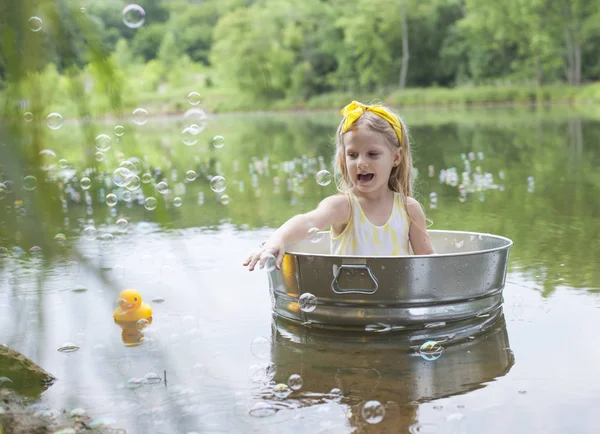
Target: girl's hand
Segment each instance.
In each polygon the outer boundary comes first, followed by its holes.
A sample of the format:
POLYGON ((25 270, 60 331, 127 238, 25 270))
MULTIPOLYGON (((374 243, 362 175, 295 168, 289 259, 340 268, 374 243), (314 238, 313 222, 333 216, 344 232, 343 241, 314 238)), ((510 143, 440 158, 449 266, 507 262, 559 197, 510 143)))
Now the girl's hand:
POLYGON ((259 263, 260 270, 264 268, 266 261, 270 258, 275 258, 275 267, 280 270, 285 252, 284 243, 277 241, 272 242, 267 242, 262 245, 259 251, 250 254, 243 264, 245 266, 249 266, 249 271, 253 271, 257 263, 259 263))

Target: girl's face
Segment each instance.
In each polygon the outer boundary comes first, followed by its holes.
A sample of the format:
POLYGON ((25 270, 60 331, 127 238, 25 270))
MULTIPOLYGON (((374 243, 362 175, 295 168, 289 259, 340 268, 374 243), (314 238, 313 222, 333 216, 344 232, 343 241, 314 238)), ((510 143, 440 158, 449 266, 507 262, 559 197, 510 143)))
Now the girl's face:
POLYGON ((385 141, 384 136, 376 132, 369 130, 360 129, 348 131, 344 136, 345 148, 345 161, 349 177, 355 189, 362 193, 369 193, 376 192, 382 189, 388 189, 388 181, 393 167, 398 165, 400 161, 400 157, 399 148, 392 149, 385 141))

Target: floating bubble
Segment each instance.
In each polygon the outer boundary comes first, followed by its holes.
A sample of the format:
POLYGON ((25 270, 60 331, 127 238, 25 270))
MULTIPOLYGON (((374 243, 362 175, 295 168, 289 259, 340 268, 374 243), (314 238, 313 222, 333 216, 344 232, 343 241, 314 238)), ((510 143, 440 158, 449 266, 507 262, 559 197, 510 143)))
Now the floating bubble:
POLYGON ((202 132, 206 127, 207 122, 208 118, 205 112, 198 108, 192 108, 188 110, 184 115, 184 119, 189 127, 190 126, 194 125, 194 129, 196 129, 198 133, 202 132))
POLYGON ((97 231, 95 227, 93 226, 87 226, 83 231, 83 235, 85 239, 91 241, 96 239, 96 235, 97 231))
POLYGON ((225 146, 225 140, 223 136, 218 135, 213 138, 212 143, 215 148, 219 149, 225 146))
POLYGON ((110 427, 114 425, 117 423, 115 419, 105 417, 101 417, 93 420, 87 425, 92 428, 99 427, 110 427))
POLYGON ((260 401, 254 404, 249 411, 249 415, 253 417, 263 418, 268 417, 275 415, 277 411, 275 407, 269 403, 260 401))
POLYGON ((292 392, 291 388, 286 384, 281 383, 276 385, 273 388, 273 394, 279 398, 286 399, 292 392))
POLYGON ((301 389, 303 385, 303 381, 302 377, 298 374, 293 374, 288 378, 288 382, 289 387, 293 390, 297 390, 301 389))
POLYGON ((142 181, 144 184, 148 184, 148 183, 152 182, 152 175, 149 173, 144 173, 142 176, 142 181))
POLYGON ((104 154, 101 152, 99 151, 95 153, 95 157, 96 161, 100 162, 104 160, 104 154))
POLYGON ((158 202, 156 198, 152 197, 149 197, 145 199, 144 203, 144 207, 148 210, 153 210, 157 208, 157 206, 158 202))
POLYGON ((138 125, 143 125, 147 123, 148 117, 148 111, 143 108, 136 108, 133 112, 133 122, 138 125))
POLYGON ((24 177, 23 184, 23 188, 28 191, 32 191, 36 189, 38 184, 37 178, 34 176, 29 175, 24 177))
POLYGON ((108 206, 113 207, 117 204, 118 200, 117 196, 115 194, 111 193, 106 196, 106 203, 108 206))
POLYGON ((121 218, 116 221, 117 230, 122 233, 126 233, 128 230, 128 222, 126 219, 122 218, 121 218))
POLYGON ((119 167, 113 171, 112 181, 115 185, 119 187, 126 187, 132 181, 134 174, 128 169, 124 167, 119 167))
POLYGON ((128 27, 134 29, 141 27, 145 21, 145 13, 144 9, 140 6, 136 4, 129 4, 123 9, 122 13, 123 19, 123 23, 128 27))
POLYGON ((132 191, 138 190, 140 188, 141 184, 141 180, 137 175, 133 174, 132 175, 129 179, 131 179, 130 180, 126 186, 127 190, 132 191))
POLYGON ((144 380, 146 384, 157 384, 162 382, 163 381, 162 377, 158 374, 153 372, 148 372, 148 373, 144 375, 144 380))
POLYGON ((318 302, 317 298, 312 294, 310 293, 305 293, 300 296, 299 301, 299 306, 302 311, 306 312, 310 312, 314 311, 317 306, 318 302))
POLYGON ((198 105, 201 101, 201 97, 199 93, 195 92, 190 92, 188 95, 188 100, 191 105, 198 105))
POLYGON ((51 150, 43 150, 39 152, 40 160, 40 166, 41 170, 46 171, 50 171, 56 167, 56 153, 51 150))
POLYGON ((221 204, 226 205, 228 205, 231 201, 230 197, 226 194, 223 194, 220 199, 221 204))
POLYGON ((8 193, 8 189, 4 183, 0 183, 0 200, 4 199, 8 193))
POLYGON ((253 355, 259 358, 265 358, 269 357, 271 350, 271 342, 268 338, 264 337, 257 337, 252 341, 251 346, 251 351, 253 355))
POLYGON ((177 197, 173 198, 173 205, 176 207, 181 207, 182 203, 182 201, 181 197, 177 197))
POLYGON ((220 193, 226 190, 226 180, 224 177, 217 175, 212 178, 210 182, 210 189, 217 193, 220 193))
POLYGON ((114 132, 115 136, 120 137, 124 135, 125 130, 124 126, 120 125, 116 125, 114 128, 114 132))
POLYGON ((187 146, 193 146, 197 144, 198 143, 199 137, 198 137, 200 132, 198 128, 194 125, 190 126, 183 129, 181 134, 182 138, 182 142, 187 146))
POLYGON ((54 237, 54 240, 59 243, 61 243, 65 242, 67 238, 66 238, 65 234, 61 233, 57 233, 54 237))
POLYGON ((50 113, 47 117, 47 125, 50 129, 55 130, 57 130, 61 128, 63 123, 63 118, 61 114, 53 112, 54 113, 50 113))
POLYGON ((63 169, 66 169, 68 166, 68 162, 65 158, 59 160, 59 167, 63 169))
POLYGON ((310 242, 315 244, 321 242, 325 236, 325 232, 321 232, 318 228, 315 227, 308 230, 308 238, 310 242))
POLYGON ((436 360, 441 357, 442 353, 443 353, 444 349, 439 342, 435 341, 427 341, 420 346, 419 352, 420 356, 425 360, 432 361, 436 360))
POLYGON ((130 202, 132 199, 132 193, 128 190, 126 190, 122 192, 121 196, 122 200, 126 202, 130 202))
POLYGON ((197 175, 195 171, 193 170, 188 170, 186 173, 186 179, 191 182, 192 181, 194 181, 197 177, 197 175))
POLYGON ((375 400, 371 400, 364 404, 361 412, 363 418, 367 423, 372 424, 377 424, 381 422, 384 418, 385 414, 385 408, 380 402, 375 400))
POLYGON ((142 330, 149 324, 149 320, 145 318, 141 318, 143 319, 139 319, 136 323, 136 328, 141 331, 142 330))
POLYGON ((96 142, 95 146, 98 151, 102 152, 106 152, 111 149, 112 145, 112 140, 109 135, 103 134, 101 134, 97 136, 95 140, 96 142))
POLYGON ((332 180, 332 176, 330 172, 326 170, 320 170, 316 175, 316 180, 318 184, 322 186, 326 186, 330 184, 332 180))
POLYGON ((42 19, 36 16, 32 16, 34 17, 29 18, 27 22, 28 28, 33 32, 38 32, 42 29, 43 23, 42 19))
POLYGON ((24 118, 25 122, 32 122, 34 117, 32 113, 28 111, 24 113, 24 118))
POLYGON ((65 343, 59 347, 57 351, 62 352, 73 352, 78 350, 79 348, 79 346, 74 343, 70 342, 67 342, 65 343))
POLYGON ((91 187, 91 182, 90 178, 86 177, 82 177, 84 178, 81 178, 80 183, 82 190, 89 190, 91 187))
POLYGON ((125 383, 124 387, 128 389, 136 389, 142 386, 145 382, 143 378, 131 378, 125 383))
POLYGON ((22 248, 18 246, 14 246, 12 249, 12 252, 14 257, 19 259, 24 257, 25 255, 25 250, 22 248))
POLYGON ((156 189, 158 192, 159 193, 164 195, 165 194, 169 191, 169 188, 167 183, 163 181, 161 181, 156 185, 156 189))

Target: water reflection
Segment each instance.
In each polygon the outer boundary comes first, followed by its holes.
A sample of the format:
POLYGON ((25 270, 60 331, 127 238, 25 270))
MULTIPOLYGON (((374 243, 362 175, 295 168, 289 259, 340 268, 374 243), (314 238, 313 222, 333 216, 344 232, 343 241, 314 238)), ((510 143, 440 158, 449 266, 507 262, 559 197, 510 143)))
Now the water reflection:
MULTIPOLYGON (((287 383, 291 376, 298 375, 302 377, 302 387, 290 395, 288 400, 295 400, 300 412, 305 412, 308 423, 319 429, 329 427, 330 417, 336 410, 329 408, 334 404, 343 408, 345 417, 333 417, 341 427, 347 424, 362 431, 385 432, 408 432, 409 428, 419 422, 417 412, 419 404, 483 388, 489 382, 508 373, 515 361, 511 351, 503 311, 499 309, 485 318, 475 318, 446 326, 442 329, 398 332, 382 334, 346 333, 330 330, 303 327, 277 317, 273 319, 271 361, 276 367, 274 383, 287 383), (435 361, 423 359, 416 350, 426 340, 436 340, 444 346, 443 355, 435 361), (384 407, 385 418, 373 425, 377 418, 365 419, 363 408, 368 401, 378 401, 384 407), (322 410, 309 411, 316 406, 322 410)), ((264 392, 255 398, 266 398, 264 392)), ((375 405, 370 402, 368 411, 375 405)))

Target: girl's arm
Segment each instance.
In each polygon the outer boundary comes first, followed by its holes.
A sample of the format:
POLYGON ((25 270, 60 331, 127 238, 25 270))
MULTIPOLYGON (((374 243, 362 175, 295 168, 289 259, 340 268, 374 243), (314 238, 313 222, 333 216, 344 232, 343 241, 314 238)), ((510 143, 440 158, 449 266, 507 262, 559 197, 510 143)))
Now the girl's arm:
POLYGON ((346 196, 342 194, 338 194, 324 199, 315 210, 292 217, 273 233, 259 251, 253 253, 244 261, 243 265, 249 267, 249 271, 254 270, 256 263, 260 261, 260 268, 264 267, 266 260, 269 255, 274 255, 276 258, 275 266, 280 269, 285 252, 285 245, 291 243, 299 241, 307 238, 309 230, 313 228, 317 228, 323 230, 328 228, 335 224, 344 224, 348 222, 350 214, 350 208, 348 200, 346 196))
POLYGON ((421 206, 418 201, 411 197, 407 198, 407 212, 409 216, 410 224, 409 233, 409 237, 412 249, 415 255, 424 255, 435 254, 429 235, 427 232, 425 215, 421 206))

